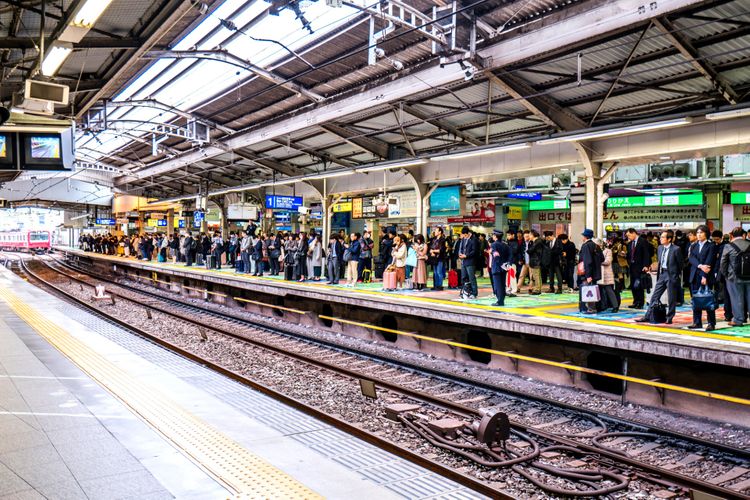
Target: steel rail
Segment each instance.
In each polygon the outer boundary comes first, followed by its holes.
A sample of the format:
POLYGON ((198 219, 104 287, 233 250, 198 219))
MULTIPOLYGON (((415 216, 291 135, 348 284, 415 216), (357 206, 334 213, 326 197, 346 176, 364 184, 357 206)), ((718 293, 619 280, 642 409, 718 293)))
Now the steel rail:
MULTIPOLYGON (((29 269, 21 258, 21 266, 24 272, 72 302, 101 317, 160 345, 180 355, 205 366, 233 380, 257 390, 313 417, 393 454, 443 476, 491 498, 512 500, 516 498, 474 478, 378 436, 294 398, 197 355, 102 311, 42 278, 29 269)), ((246 341, 251 339, 208 327, 212 330, 246 341)), ((303 360, 311 364, 326 364, 310 359, 303 360)), ((277 352, 290 356, 288 352, 275 348, 277 352)), ((74 280, 76 279, 63 273, 59 273, 74 280)), ((259 347, 270 348, 261 343, 259 347)), ((135 301, 119 295, 123 299, 135 301)), ((192 321, 205 327, 203 323, 192 321)), ((180 315, 169 313, 176 317, 180 315)), ((154 308, 147 305, 142 307, 154 308)))
MULTIPOLYGON (((513 427, 523 433, 534 435, 554 444, 578 449, 583 453, 603 456, 617 464, 623 464, 650 474, 655 474, 685 488, 721 496, 725 498, 748 498, 735 491, 631 458, 619 452, 595 445, 591 445, 531 427, 527 427, 516 422, 511 422, 513 427)), ((423 402, 447 409, 458 414, 481 419, 482 414, 477 410, 468 406, 433 396, 352 370, 344 368, 297 353, 292 353, 280 348, 249 339, 242 335, 224 331, 216 328, 209 328, 223 334, 249 342, 262 348, 295 358, 306 363, 321 367, 355 379, 370 379, 377 385, 423 402)), ((149 308, 204 327, 204 323, 148 304, 149 308)), ((84 280, 68 275, 48 266, 54 271, 90 286, 94 286, 84 280)), ((126 300, 135 300, 109 291, 110 294, 117 295, 126 300)), ((183 304, 183 307, 194 307, 198 312, 202 309, 191 305, 183 304)), ((662 436, 653 434, 654 440, 662 436)), ((274 329, 263 327, 269 331, 274 329)), ((645 480, 651 480, 646 475, 645 480)))
MULTIPOLYGON (((750 450, 698 438, 694 436, 629 420, 621 417, 589 410, 549 398, 502 387, 429 368, 419 366, 349 347, 343 348, 339 345, 322 339, 313 338, 255 323, 247 318, 233 314, 229 311, 220 313, 153 292, 119 282, 88 270, 82 270, 68 263, 51 257, 57 263, 73 271, 140 293, 185 307, 191 307, 213 316, 233 319, 250 325, 256 328, 266 329, 278 334, 297 339, 304 339, 309 342, 314 342, 336 350, 352 353, 404 368, 418 371, 456 383, 492 391, 524 400, 540 402, 594 419, 600 419, 615 425, 626 426, 632 429, 647 431, 659 436, 672 438, 710 448, 750 460, 750 450)), ((130 279, 153 281, 150 277, 132 276, 128 273, 123 273, 130 279)), ((161 283, 168 283, 160 280, 154 280, 161 283)), ((202 289, 194 289, 203 293, 202 289)))

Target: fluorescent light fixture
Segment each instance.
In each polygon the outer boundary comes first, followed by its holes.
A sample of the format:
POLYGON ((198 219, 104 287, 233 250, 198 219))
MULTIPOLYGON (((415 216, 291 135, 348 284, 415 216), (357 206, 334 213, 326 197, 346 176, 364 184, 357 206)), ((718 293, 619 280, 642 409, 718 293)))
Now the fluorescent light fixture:
POLYGON ((43 60, 41 67, 42 74, 46 76, 53 76, 58 70, 73 50, 72 44, 66 43, 55 43, 50 48, 43 60))
POLYGON ((431 158, 431 160, 436 161, 451 160, 497 153, 506 152, 530 148, 531 147, 530 143, 523 143, 519 144, 509 145, 462 152, 452 153, 431 158))
POLYGON ((554 144, 562 142, 570 142, 587 140, 629 134, 681 126, 689 124, 693 121, 690 117, 676 119, 658 122, 635 125, 619 128, 595 131, 541 140, 536 143, 540 145, 554 144))
POLYGON ((346 176, 354 174, 356 172, 353 170, 341 170, 343 171, 325 172, 319 174, 315 174, 301 178, 300 181, 323 179, 346 176))
POLYGON ((89 28, 90 29, 113 0, 86 0, 84 3, 76 13, 73 18, 72 24, 89 28))
POLYGON ((750 108, 744 108, 742 109, 738 109, 719 112, 707 114, 705 117, 709 120, 720 120, 737 118, 741 117, 750 116, 750 108))
POLYGON ((278 185, 288 185, 293 184, 301 180, 300 178, 291 178, 289 179, 285 179, 277 180, 265 184, 261 184, 261 186, 266 187, 268 187, 278 185))
POLYGON ((395 168, 404 168, 404 167, 420 165, 427 163, 427 159, 416 159, 412 160, 408 160, 389 163, 375 165, 368 167, 364 167, 355 169, 355 172, 359 173, 363 173, 377 171, 387 170, 395 168))

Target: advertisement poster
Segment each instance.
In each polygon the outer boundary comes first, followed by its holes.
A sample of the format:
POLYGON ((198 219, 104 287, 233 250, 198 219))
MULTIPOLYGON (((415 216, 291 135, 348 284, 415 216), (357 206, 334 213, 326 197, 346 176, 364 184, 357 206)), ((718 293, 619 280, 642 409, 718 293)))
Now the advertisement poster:
POLYGON ((417 216, 417 196, 415 191, 402 191, 404 192, 395 193, 388 195, 388 218, 409 218, 417 216))
POLYGON ((476 198, 467 200, 465 207, 464 216, 460 217, 448 217, 448 223, 473 224, 495 224, 495 205, 494 198, 476 198))

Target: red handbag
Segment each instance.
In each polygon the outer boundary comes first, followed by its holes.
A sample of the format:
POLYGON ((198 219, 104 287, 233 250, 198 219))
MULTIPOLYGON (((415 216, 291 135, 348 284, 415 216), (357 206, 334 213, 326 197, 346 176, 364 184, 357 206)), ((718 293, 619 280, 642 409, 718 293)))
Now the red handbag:
POLYGON ((585 275, 585 269, 584 262, 582 261, 578 263, 577 268, 577 275, 581 276, 585 275))

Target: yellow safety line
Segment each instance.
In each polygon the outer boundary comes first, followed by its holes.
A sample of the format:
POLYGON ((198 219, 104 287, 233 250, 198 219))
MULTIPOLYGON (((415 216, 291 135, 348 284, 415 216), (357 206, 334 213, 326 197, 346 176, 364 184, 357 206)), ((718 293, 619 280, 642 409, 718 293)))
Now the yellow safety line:
POLYGON ((264 302, 251 300, 238 297, 233 297, 234 300, 264 306, 285 311, 297 313, 302 314, 307 314, 309 311, 304 311, 287 307, 269 304, 264 302))
POLYGON ((88 346, 83 340, 77 338, 44 316, 41 312, 27 304, 7 288, 2 288, 0 295, 16 314, 56 348, 128 407, 207 472, 233 492, 245 498, 300 498, 309 499, 321 497, 289 475, 250 452, 215 428, 190 413, 153 386, 137 380, 88 346))
POLYGON ((629 382, 701 396, 708 398, 726 401, 750 406, 750 400, 706 391, 688 388, 660 382, 607 372, 561 362, 552 361, 518 354, 479 347, 448 340, 431 337, 414 333, 382 328, 365 323, 320 315, 319 318, 357 326, 378 330, 386 331, 400 335, 433 342, 460 348, 488 353, 496 355, 575 371, 628 381, 629 382))
MULTIPOLYGON (((456 307, 523 315, 537 318, 558 319, 569 322, 594 324, 611 327, 661 333, 670 333, 682 336, 695 337, 746 343, 750 343, 750 338, 740 337, 717 333, 712 333, 656 326, 650 324, 646 325, 618 322, 587 317, 573 317, 547 313, 540 308, 556 306, 542 306, 538 309, 530 307, 496 307, 488 305, 456 302, 452 300, 426 297, 408 296, 400 296, 400 300, 423 302, 431 304, 441 304, 456 307)), ((393 297, 392 293, 373 290, 361 289, 355 287, 347 290, 366 295, 381 297, 393 297)), ((307 283, 303 286, 314 286, 329 289, 333 288, 323 283, 307 283)), ((254 278, 275 282, 279 281, 273 278, 263 276, 254 278)), ((111 256, 103 256, 98 254, 96 258, 104 258, 111 259, 111 256)), ((233 276, 233 278, 252 279, 245 276, 233 276)), ((166 264, 177 269, 184 269, 175 265, 166 264)))

